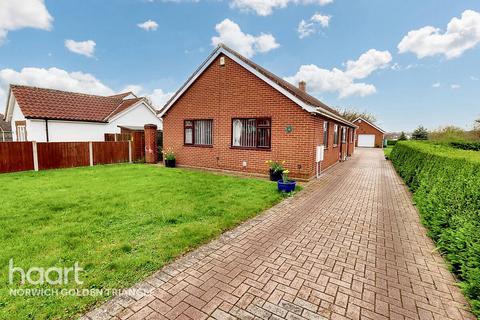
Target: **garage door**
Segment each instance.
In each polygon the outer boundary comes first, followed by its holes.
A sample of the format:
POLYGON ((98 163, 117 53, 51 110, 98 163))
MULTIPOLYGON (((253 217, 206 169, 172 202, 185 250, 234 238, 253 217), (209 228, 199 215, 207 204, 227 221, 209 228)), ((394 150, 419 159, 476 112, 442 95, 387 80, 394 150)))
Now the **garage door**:
POLYGON ((358 147, 374 147, 375 145, 375 135, 361 134, 359 134, 358 139, 358 147))

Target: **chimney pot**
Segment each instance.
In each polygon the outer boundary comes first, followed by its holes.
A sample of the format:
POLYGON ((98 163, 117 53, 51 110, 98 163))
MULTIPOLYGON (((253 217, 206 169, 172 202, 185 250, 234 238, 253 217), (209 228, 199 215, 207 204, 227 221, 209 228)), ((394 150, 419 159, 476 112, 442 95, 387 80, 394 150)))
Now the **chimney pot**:
POLYGON ((306 92, 306 82, 302 80, 302 82, 301 80, 298 84, 299 89, 304 92, 306 92))

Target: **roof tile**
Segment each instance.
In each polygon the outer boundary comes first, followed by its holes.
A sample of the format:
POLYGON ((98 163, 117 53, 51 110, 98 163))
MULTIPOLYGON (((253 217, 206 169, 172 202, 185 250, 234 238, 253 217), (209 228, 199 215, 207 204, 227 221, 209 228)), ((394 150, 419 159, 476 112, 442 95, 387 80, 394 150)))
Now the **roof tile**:
POLYGON ((58 90, 18 85, 11 85, 11 89, 25 117, 30 118, 53 119, 100 122, 107 122, 110 117, 117 114, 131 106, 143 98, 123 99, 131 94, 130 92, 109 96, 101 96, 70 92, 58 90))

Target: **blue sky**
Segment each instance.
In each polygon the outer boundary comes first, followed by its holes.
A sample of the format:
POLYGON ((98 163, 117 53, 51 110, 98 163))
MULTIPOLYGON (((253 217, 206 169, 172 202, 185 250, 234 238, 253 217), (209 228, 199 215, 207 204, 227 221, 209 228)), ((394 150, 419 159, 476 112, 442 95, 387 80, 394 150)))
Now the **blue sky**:
POLYGON ((411 130, 421 124, 429 128, 451 124, 467 128, 472 126, 473 120, 480 116, 480 1, 476 0, 406 0, 400 1, 366 0, 268 0, 261 2, 249 0, 201 0, 195 1, 99 0, 21 0, 26 4, 19 8, 16 0, 2 0, 0 8, 0 99, 4 104, 8 82, 103 94, 132 89, 143 95, 149 95, 158 106, 181 85, 214 48, 212 44, 221 41, 249 56, 256 62, 289 81, 307 80, 308 91, 330 106, 342 106, 376 114, 379 125, 390 131, 411 130))

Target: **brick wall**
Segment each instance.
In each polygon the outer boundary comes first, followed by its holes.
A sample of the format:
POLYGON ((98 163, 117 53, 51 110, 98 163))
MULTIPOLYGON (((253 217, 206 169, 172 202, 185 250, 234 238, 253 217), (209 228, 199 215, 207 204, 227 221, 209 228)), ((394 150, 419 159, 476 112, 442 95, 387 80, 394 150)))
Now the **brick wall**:
POLYGON ((380 148, 383 146, 383 140, 384 134, 380 131, 372 126, 368 123, 362 120, 358 120, 354 123, 359 127, 356 131, 356 138, 355 145, 358 145, 358 135, 361 134, 374 134, 375 136, 375 147, 380 148))
MULTIPOLYGON (((173 149, 176 155, 178 165, 267 174, 268 170, 265 160, 286 160, 285 167, 290 170, 292 176, 299 178, 311 178, 315 172, 315 146, 323 141, 323 120, 319 117, 312 116, 290 100, 235 62, 225 57, 225 66, 219 66, 218 58, 198 77, 196 81, 177 101, 164 117, 164 149, 173 149), (246 150, 231 147, 232 132, 232 118, 254 118, 265 117, 271 118, 271 150, 246 150), (213 147, 184 146, 184 120, 213 119, 213 147), (287 133, 287 125, 294 129, 287 133), (247 165, 243 166, 244 160, 247 165)), ((338 150, 332 148, 326 155, 325 168, 338 160, 338 150)))

